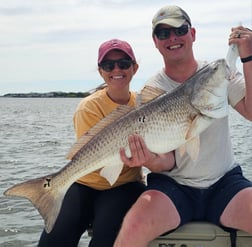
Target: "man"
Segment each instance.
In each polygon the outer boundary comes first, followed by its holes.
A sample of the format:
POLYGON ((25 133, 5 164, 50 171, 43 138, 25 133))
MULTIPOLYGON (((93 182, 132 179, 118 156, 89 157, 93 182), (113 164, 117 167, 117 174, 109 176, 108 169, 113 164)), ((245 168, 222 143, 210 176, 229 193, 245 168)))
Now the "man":
MULTIPOLYGON (((124 220, 116 241, 113 247, 146 247, 148 243, 163 233, 173 230, 190 221, 204 220, 225 227, 239 229, 252 233, 252 183, 243 177, 240 166, 235 162, 232 150, 228 122, 228 116, 217 120, 200 135, 200 151, 198 159, 194 162, 186 153, 181 156, 177 150, 166 154, 153 154, 147 148, 142 138, 136 135, 129 137, 130 146, 132 157, 128 159, 123 149, 120 152, 122 160, 131 167, 144 165, 152 172, 148 174, 147 181, 148 185, 147 190, 139 198, 127 214, 124 220)), ((153 38, 156 47, 162 55, 165 68, 147 82, 147 86, 158 87, 166 91, 170 91, 183 83, 205 64, 195 59, 192 46, 196 38, 196 32, 187 13, 178 6, 165 6, 158 11, 152 20, 153 38)), ((228 89, 228 99, 231 106, 247 119, 252 121, 252 31, 240 26, 232 28, 228 44, 237 44, 240 58, 243 63, 243 71, 244 77, 237 71, 230 79, 228 89)))

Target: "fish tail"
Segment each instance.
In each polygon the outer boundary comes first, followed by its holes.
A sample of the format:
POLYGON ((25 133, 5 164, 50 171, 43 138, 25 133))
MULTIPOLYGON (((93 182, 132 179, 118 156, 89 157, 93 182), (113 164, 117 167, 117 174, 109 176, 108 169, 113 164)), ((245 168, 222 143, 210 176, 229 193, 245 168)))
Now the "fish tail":
POLYGON ((30 180, 16 185, 15 185, 4 192, 4 195, 9 196, 15 196, 27 198, 37 209, 41 215, 44 220, 45 224, 45 229, 48 234, 51 231, 54 225, 58 215, 61 208, 62 202, 67 188, 61 187, 58 190, 58 186, 55 186, 54 179, 55 175, 52 175, 30 180))

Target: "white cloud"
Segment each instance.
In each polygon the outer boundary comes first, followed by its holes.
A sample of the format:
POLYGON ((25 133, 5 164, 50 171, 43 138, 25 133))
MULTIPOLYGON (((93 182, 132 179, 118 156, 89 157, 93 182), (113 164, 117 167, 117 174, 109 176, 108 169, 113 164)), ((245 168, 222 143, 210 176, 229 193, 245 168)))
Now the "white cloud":
MULTIPOLYGON (((0 5, 0 30, 1 34, 0 45, 0 65, 1 69, 0 80, 0 95, 18 90, 23 92, 36 91, 65 90, 74 91, 91 89, 89 81, 100 83, 101 79, 96 70, 97 49, 101 42, 115 37, 127 40, 132 44, 141 67, 133 82, 138 88, 152 74, 163 66, 161 57, 154 47, 151 37, 151 20, 156 11, 161 7, 167 4, 167 1, 101 0, 43 0, 1 0, 0 5), (65 83, 73 80, 76 83, 65 83), (79 82, 84 81, 82 86, 79 82)), ((194 46, 196 57, 210 60, 225 56, 228 48, 227 43, 230 28, 240 22, 245 25, 251 27, 251 0, 241 1, 233 0, 213 1, 181 1, 172 1, 183 8, 188 12, 197 31, 197 39, 194 46)))

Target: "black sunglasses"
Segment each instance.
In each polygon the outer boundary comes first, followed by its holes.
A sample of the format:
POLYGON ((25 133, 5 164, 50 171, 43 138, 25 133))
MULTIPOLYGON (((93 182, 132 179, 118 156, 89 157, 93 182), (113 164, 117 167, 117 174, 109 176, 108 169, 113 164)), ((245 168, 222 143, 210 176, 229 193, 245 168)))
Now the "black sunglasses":
POLYGON ((178 28, 172 27, 174 28, 157 28, 154 32, 154 33, 159 40, 164 40, 169 38, 172 30, 174 32, 176 36, 182 36, 188 33, 189 27, 188 25, 182 25, 182 26, 178 28))
POLYGON ((120 69, 125 70, 129 69, 130 67, 134 62, 132 60, 126 59, 120 59, 118 60, 106 60, 100 63, 99 66, 100 67, 105 71, 107 72, 111 72, 115 68, 115 64, 117 64, 117 65, 120 69))

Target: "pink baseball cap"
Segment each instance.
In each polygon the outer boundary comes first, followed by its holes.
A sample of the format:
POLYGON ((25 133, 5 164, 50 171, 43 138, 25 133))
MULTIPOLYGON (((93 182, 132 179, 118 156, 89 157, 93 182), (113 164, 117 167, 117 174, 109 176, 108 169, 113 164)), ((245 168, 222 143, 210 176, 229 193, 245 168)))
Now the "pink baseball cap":
POLYGON ((129 44, 125 41, 124 41, 117 39, 111 39, 101 44, 99 48, 98 55, 98 64, 100 64, 107 53, 112 50, 120 50, 127 54, 132 60, 132 61, 136 61, 135 56, 133 50, 129 44))

